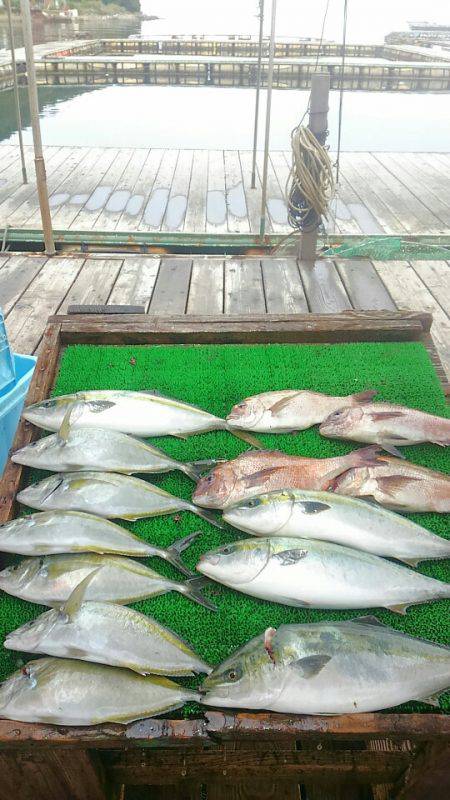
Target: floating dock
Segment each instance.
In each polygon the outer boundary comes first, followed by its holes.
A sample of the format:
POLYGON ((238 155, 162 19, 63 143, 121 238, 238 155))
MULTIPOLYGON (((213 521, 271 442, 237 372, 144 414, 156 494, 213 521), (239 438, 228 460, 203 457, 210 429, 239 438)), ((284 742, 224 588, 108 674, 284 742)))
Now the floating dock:
MULTIPOLYGON (((258 234, 260 221, 262 153, 258 154, 257 189, 251 189, 252 152, 232 150, 181 150, 169 149, 53 146, 45 148, 46 170, 54 229, 95 232, 164 232, 174 234, 258 234)), ((332 218, 327 225, 330 234, 359 235, 450 235, 450 154, 402 153, 354 153, 342 153, 338 195, 331 205, 332 218)), ((18 147, 0 144, 0 223, 15 228, 34 229, 40 226, 38 198, 35 184, 32 146, 25 147, 30 183, 23 186, 18 147)), ((290 232, 284 193, 290 167, 291 152, 272 151, 269 160, 267 204, 267 233, 282 235, 290 232)))
MULTIPOLYGON (((50 85, 95 85, 124 84, 254 87, 257 82, 257 42, 253 40, 169 37, 164 39, 135 39, 91 40, 65 43, 63 48, 56 42, 34 48, 38 83, 50 85)), ((436 54, 428 48, 381 45, 347 45, 345 65, 342 69, 342 46, 335 44, 324 44, 319 52, 317 43, 290 41, 277 41, 274 65, 274 89, 309 89, 312 73, 318 68, 329 71, 332 90, 342 86, 348 90, 431 91, 450 91, 450 55, 441 50, 436 54)), ((0 64, 0 88, 6 88, 12 81, 10 60, 6 54, 0 64)), ((26 81, 25 59, 22 51, 17 51, 18 72, 22 82, 26 81)), ((265 57, 262 70, 263 84, 267 79, 268 63, 265 57)))

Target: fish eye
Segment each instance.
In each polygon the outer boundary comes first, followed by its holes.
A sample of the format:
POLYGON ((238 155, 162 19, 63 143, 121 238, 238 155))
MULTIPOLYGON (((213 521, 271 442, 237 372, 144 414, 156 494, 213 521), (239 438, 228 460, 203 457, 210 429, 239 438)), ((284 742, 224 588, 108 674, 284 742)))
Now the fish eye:
POLYGON ((249 508, 253 508, 258 506, 261 504, 261 500, 258 498, 253 498, 248 502, 248 506, 249 508))
POLYGON ((206 478, 206 482, 209 484, 211 484, 213 480, 213 477, 214 476, 210 475, 206 478))
POLYGON ((228 671, 228 679, 233 682, 234 682, 240 679, 242 675, 242 671, 238 668, 234 668, 228 671))
POLYGON ((231 554, 232 550, 232 548, 231 546, 227 546, 222 549, 222 553, 225 555, 227 555, 231 554))
POLYGON ((246 403, 244 402, 242 402, 237 405, 238 408, 243 409, 246 407, 246 403))

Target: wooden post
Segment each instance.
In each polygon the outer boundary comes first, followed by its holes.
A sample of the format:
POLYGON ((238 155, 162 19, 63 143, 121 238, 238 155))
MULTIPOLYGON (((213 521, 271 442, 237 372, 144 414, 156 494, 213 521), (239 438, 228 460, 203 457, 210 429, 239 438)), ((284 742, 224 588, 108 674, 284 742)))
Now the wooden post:
POLYGON ((21 160, 23 183, 27 184, 27 174, 25 160, 22 130, 22 125, 19 94, 15 52, 14 34, 13 29, 11 9, 11 4, 10 0, 6 0, 6 6, 8 18, 9 37, 11 56, 11 61, 13 80, 13 87, 15 106, 16 118, 20 152, 21 160))
POLYGON ((271 105, 272 99, 273 75, 275 44, 276 15, 277 11, 277 0, 272 0, 271 27, 268 72, 266 115, 264 157, 263 164, 262 189, 260 221, 260 234, 261 242, 264 238, 266 223, 266 205, 269 150, 270 138, 271 105))
MULTIPOLYGON (((312 75, 311 84, 310 106, 309 119, 309 128, 322 145, 325 139, 328 122, 328 112, 330 81, 330 76, 328 72, 322 72, 318 71, 312 75)), ((308 261, 314 261, 316 257, 317 243, 318 236, 317 231, 320 220, 316 215, 312 222, 312 229, 303 233, 300 239, 300 243, 298 255, 301 260, 308 261)))
POLYGON ((48 195, 45 165, 42 148, 42 143, 39 118, 39 109, 33 47, 30 4, 29 0, 20 0, 22 22, 26 60, 28 92, 33 138, 35 167, 39 202, 40 207, 46 254, 50 256, 55 254, 55 249, 48 195))

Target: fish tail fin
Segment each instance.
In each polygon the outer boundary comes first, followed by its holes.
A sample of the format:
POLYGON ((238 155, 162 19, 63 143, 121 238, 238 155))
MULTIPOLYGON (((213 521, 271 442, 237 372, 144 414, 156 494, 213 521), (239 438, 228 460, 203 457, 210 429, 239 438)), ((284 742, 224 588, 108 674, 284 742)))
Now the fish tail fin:
POLYGON ((167 549, 164 554, 164 558, 181 572, 187 576, 191 577, 196 574, 186 567, 180 557, 180 554, 188 548, 195 539, 203 531, 196 531, 172 543, 167 549))
POLYGON ((223 529, 224 527, 223 523, 216 517, 214 513, 205 509, 190 503, 187 507, 188 509, 201 518, 207 521, 211 524, 218 528, 223 529))
POLYGON ((349 395, 354 401, 361 404, 368 403, 378 394, 378 390, 368 390, 356 393, 349 395))
POLYGON ((383 453, 383 448, 378 445, 370 445, 370 446, 353 451, 348 454, 348 460, 351 467, 357 467, 374 466, 379 465, 382 461, 381 457, 383 453))
POLYGON ((239 439, 249 444, 254 448, 259 449, 264 449, 264 444, 257 438, 247 431, 235 428, 230 425, 226 423, 224 429, 230 432, 234 436, 239 439))
POLYGON ((181 471, 185 473, 189 477, 196 482, 202 477, 205 471, 214 468, 217 464, 219 460, 213 459, 206 459, 192 462, 188 462, 180 465, 181 471))
POLYGON ((190 599, 208 609, 212 611, 217 611, 216 607, 213 603, 203 596, 200 590, 210 583, 208 579, 201 577, 195 577, 188 580, 183 583, 178 584, 178 591, 190 599))

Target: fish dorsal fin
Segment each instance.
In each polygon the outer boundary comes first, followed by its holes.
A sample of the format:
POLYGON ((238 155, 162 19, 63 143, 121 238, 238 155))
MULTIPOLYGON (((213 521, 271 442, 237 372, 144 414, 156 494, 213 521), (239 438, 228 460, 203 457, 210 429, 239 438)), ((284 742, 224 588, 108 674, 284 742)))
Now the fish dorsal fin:
POLYGON ((388 628, 390 627, 378 620, 378 618, 373 615, 366 615, 360 617, 349 620, 352 624, 370 625, 384 628, 388 628))
POLYGON ((294 393, 277 401, 268 409, 272 415, 277 413, 285 408, 303 392, 298 391, 294 393))
POLYGON ((61 614, 67 618, 67 621, 70 621, 80 608, 84 601, 87 590, 91 583, 103 567, 98 567, 86 576, 75 588, 70 595, 66 602, 61 608, 61 614))
POLYGON ((296 660, 290 663, 290 667, 300 672, 303 678, 313 678, 319 673, 332 658, 330 655, 324 654, 316 654, 296 660))

